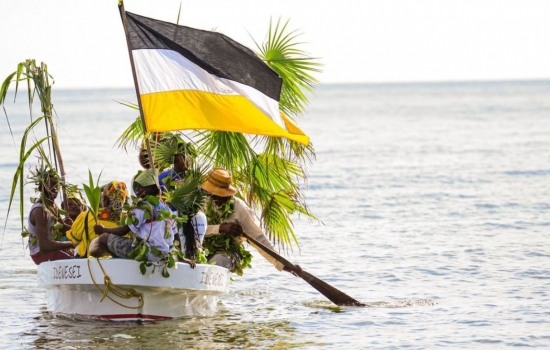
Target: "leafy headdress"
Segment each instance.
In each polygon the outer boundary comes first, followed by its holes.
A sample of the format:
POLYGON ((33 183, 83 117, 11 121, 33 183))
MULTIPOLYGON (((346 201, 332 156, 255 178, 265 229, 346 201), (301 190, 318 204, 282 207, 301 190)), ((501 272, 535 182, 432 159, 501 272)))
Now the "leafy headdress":
POLYGON ((50 214, 55 215, 56 213, 56 208, 50 202, 46 200, 46 192, 50 189, 47 187, 47 183, 52 180, 55 180, 56 182, 60 182, 60 177, 57 171, 50 166, 47 162, 44 162, 42 158, 39 158, 39 163, 33 168, 29 168, 28 183, 33 183, 35 186, 35 192, 39 194, 40 198, 31 198, 31 202, 34 203, 39 199, 42 203, 44 210, 50 214))
POLYGON ((162 137, 157 141, 152 141, 151 143, 154 153, 155 164, 161 169, 169 167, 174 163, 174 160, 177 155, 182 155, 187 163, 187 168, 191 167, 197 157, 197 153, 196 149, 191 142, 185 142, 180 135, 172 133, 164 133, 162 137))

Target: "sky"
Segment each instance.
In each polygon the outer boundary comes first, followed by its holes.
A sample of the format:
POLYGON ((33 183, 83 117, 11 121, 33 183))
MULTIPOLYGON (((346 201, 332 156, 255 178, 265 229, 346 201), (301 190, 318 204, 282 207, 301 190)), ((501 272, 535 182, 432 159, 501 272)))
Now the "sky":
MULTIPOLYGON (((241 0, 125 0, 126 11, 169 22, 176 22, 180 3, 182 7, 180 24, 201 29, 219 31, 254 50, 254 40, 262 43, 268 31, 270 19, 289 20, 289 27, 300 32, 301 49, 318 58, 324 72, 314 75, 322 84, 347 83, 513 80, 550 79, 550 1, 544 0, 281 0, 274 1, 241 0)), ((132 87, 133 83, 125 37, 117 6, 117 0, 0 0, 0 77, 1 81, 16 69, 18 63, 30 58, 46 63, 55 80, 55 88, 75 88, 132 87)))

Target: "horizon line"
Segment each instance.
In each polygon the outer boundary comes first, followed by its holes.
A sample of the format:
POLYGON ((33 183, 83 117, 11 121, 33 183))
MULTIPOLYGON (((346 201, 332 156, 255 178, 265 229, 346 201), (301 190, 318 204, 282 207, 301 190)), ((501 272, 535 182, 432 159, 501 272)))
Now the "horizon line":
MULTIPOLYGON (((459 84, 479 84, 502 83, 531 83, 536 82, 541 83, 546 82, 550 83, 550 78, 526 78, 516 79, 504 78, 502 79, 477 79, 455 80, 429 80, 421 81, 423 80, 413 81, 376 81, 354 82, 330 82, 314 84, 312 88, 321 88, 326 86, 361 85, 420 85, 459 84)), ((55 90, 118 90, 135 89, 134 86, 100 86, 96 87, 60 87, 55 90)), ((14 86, 10 86, 9 90, 15 90, 14 86)))

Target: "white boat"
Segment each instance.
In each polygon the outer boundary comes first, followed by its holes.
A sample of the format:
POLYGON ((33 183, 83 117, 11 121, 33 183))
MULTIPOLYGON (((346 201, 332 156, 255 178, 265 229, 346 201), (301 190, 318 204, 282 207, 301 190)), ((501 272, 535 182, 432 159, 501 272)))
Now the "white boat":
POLYGON ((177 263, 174 268, 169 269, 170 277, 163 277, 159 268, 153 274, 151 266, 145 275, 141 274, 138 261, 127 259, 75 259, 44 262, 38 266, 38 286, 46 289, 47 311, 70 316, 105 319, 117 321, 142 321, 163 320, 188 316, 210 315, 216 311, 219 296, 229 291, 230 273, 226 268, 205 264, 197 264, 194 269, 184 263, 177 263))

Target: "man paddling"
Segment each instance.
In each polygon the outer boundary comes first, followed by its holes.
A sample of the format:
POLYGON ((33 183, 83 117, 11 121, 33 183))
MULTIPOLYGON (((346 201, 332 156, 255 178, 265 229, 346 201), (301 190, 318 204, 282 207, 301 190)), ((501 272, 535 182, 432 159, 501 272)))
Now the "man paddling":
MULTIPOLYGON (((234 196, 238 190, 231 185, 232 177, 230 172, 222 168, 213 168, 208 174, 206 179, 200 187, 211 195, 207 202, 206 214, 208 221, 204 245, 209 251, 208 262, 224 267, 242 276, 242 270, 250 265, 251 256, 242 245, 246 240, 244 233, 256 240, 274 252, 273 246, 253 219, 255 215, 252 209, 242 200, 234 196)), ((291 273, 296 274, 253 243, 249 242, 263 257, 274 265, 279 271, 283 270, 291 273)), ((297 271, 302 269, 296 265, 297 271)))

